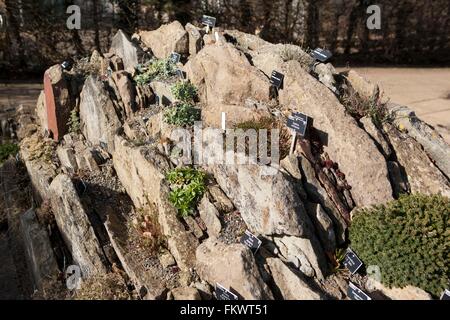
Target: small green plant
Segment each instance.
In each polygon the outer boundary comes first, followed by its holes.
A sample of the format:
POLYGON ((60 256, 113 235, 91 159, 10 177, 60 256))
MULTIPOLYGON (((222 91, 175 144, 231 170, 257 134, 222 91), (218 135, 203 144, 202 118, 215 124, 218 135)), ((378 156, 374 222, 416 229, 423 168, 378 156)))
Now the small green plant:
POLYGON ((70 113, 70 117, 67 124, 69 127, 69 132, 72 133, 78 133, 80 130, 80 122, 79 115, 76 109, 73 109, 70 113))
POLYGON ((14 155, 18 153, 19 152, 19 148, 17 144, 11 143, 7 142, 9 143, 0 144, 0 164, 1 164, 6 160, 8 159, 10 155, 14 155))
POLYGON ((195 86, 189 82, 185 81, 180 81, 172 85, 171 89, 172 93, 176 99, 180 101, 185 103, 189 103, 193 104, 197 96, 197 90, 195 86))
POLYGON ((414 195, 403 195, 398 200, 370 208, 360 210, 356 213, 350 229, 350 239, 352 248, 366 265, 376 265, 380 267, 382 283, 390 287, 403 287, 410 285, 422 288, 437 297, 448 285, 450 278, 450 200, 440 195, 429 196, 416 194, 414 195))
POLYGON ((171 191, 169 195, 169 201, 177 208, 180 215, 184 217, 192 214, 198 202, 203 195, 206 189, 205 181, 207 176, 202 172, 189 167, 185 167, 183 168, 177 168, 168 172, 166 176, 171 188, 171 191))
POLYGON ((194 124, 194 122, 200 120, 200 114, 201 116, 200 109, 196 108, 189 103, 181 103, 170 107, 165 111, 164 116, 166 122, 173 125, 182 126, 190 126, 194 124))
POLYGON ((138 66, 138 74, 134 78, 135 82, 142 85, 146 84, 154 80, 166 80, 172 76, 176 75, 176 65, 169 59, 152 59, 146 64, 142 66, 138 66))

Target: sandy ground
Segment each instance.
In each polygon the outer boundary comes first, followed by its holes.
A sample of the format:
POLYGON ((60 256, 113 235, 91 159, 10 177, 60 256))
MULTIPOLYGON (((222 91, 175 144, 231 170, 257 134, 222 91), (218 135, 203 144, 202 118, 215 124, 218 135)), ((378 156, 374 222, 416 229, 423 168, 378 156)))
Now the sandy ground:
POLYGON ((431 68, 427 69, 419 68, 352 68, 371 81, 379 83, 384 90, 386 95, 393 102, 408 106, 415 111, 417 116, 437 129, 437 130, 450 145, 450 68, 431 68))
MULTIPOLYGON (((353 68, 358 72, 371 81, 379 83, 391 101, 408 106, 415 111, 420 118, 436 128, 439 132, 446 140, 450 145, 450 68, 377 68, 369 67, 367 68, 353 68)), ((42 84, 35 81, 31 81, 27 83, 4 84, 6 83, 0 83, 0 114, 13 110, 22 103, 28 107, 34 107, 39 93, 42 88, 42 84)))

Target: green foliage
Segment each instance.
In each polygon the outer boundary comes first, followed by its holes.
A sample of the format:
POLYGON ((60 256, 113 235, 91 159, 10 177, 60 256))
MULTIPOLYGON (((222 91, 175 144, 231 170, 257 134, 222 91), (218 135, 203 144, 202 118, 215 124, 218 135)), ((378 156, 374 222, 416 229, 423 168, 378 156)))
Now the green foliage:
POLYGON ((171 89, 172 93, 176 99, 182 102, 189 103, 194 103, 195 99, 197 96, 197 90, 195 86, 189 82, 185 81, 180 81, 176 83, 171 87, 171 89))
POLYGON ((14 155, 18 153, 19 151, 19 146, 13 143, 3 143, 5 144, 0 144, 0 164, 2 163, 9 158, 10 155, 14 155))
POLYGON ((381 268, 382 282, 391 287, 404 287, 408 285, 419 287, 437 296, 449 285, 450 275, 450 200, 440 195, 427 196, 419 194, 415 195, 402 195, 399 200, 371 208, 359 210, 355 216, 350 231, 351 246, 366 265, 377 265, 381 268))
POLYGON ((70 114, 70 117, 67 124, 69 127, 69 132, 74 133, 78 133, 80 130, 80 121, 78 113, 76 109, 73 109, 70 114))
POLYGON ((195 107, 188 103, 180 103, 182 104, 177 104, 167 109, 164 114, 165 121, 170 124, 180 126, 190 126, 194 124, 194 122, 200 120, 200 109, 195 108, 195 107))
POLYGON ((166 80, 176 74, 176 65, 169 59, 151 59, 150 62, 143 66, 138 66, 138 74, 134 78, 135 82, 142 85, 149 83, 154 80, 166 80))
POLYGON ((179 214, 183 217, 193 213, 193 211, 206 190, 205 181, 206 177, 204 173, 195 169, 188 167, 183 168, 177 168, 168 172, 166 177, 171 187, 171 191, 169 195, 169 200, 178 210, 179 214))

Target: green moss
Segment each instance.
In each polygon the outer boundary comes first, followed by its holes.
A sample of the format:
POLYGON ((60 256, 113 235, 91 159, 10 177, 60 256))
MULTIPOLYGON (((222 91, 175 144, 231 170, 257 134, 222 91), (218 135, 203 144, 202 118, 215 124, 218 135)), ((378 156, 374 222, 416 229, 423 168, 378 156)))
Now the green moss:
POLYGON ((450 275, 450 203, 449 199, 440 195, 428 196, 418 194, 414 195, 403 195, 397 201, 367 209, 359 210, 356 214, 350 229, 350 239, 352 247, 366 265, 376 265, 380 267, 383 283, 390 287, 403 287, 410 285, 424 289, 437 297, 449 285, 450 275))
POLYGON ((8 159, 10 155, 14 155, 18 153, 19 151, 19 146, 13 143, 5 143, 0 145, 0 164, 1 164, 6 160, 8 159))

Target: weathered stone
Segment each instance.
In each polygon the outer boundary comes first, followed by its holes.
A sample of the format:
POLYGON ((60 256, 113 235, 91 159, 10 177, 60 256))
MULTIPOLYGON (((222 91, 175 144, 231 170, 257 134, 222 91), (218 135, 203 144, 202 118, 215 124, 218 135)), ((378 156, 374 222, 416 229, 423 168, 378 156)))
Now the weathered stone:
POLYGON ((45 99, 46 101, 44 89, 42 90, 39 95, 37 102, 36 109, 36 114, 38 119, 38 123, 40 126, 42 130, 42 132, 44 132, 49 129, 48 128, 47 111, 46 104, 45 99))
POLYGON ((195 282, 193 286, 198 290, 201 296, 202 300, 211 300, 213 296, 212 297, 212 292, 210 287, 207 282, 203 281, 201 282, 195 282))
POLYGON ((278 247, 282 256, 298 268, 304 274, 309 277, 316 277, 320 279, 324 279, 324 275, 327 271, 326 257, 318 241, 315 238, 309 239, 289 236, 279 237, 274 238, 274 242, 278 247))
POLYGON ((174 300, 201 300, 201 297, 199 292, 196 288, 190 287, 180 287, 171 290, 174 300))
POLYGON ((66 244, 71 253, 74 260, 80 267, 85 278, 95 274, 108 272, 105 263, 106 259, 103 252, 100 244, 96 236, 87 214, 77 194, 77 192, 70 178, 66 175, 60 173, 53 181, 50 186, 49 194, 52 207, 56 222, 66 244))
POLYGON ((201 239, 203 236, 203 232, 199 225, 198 224, 192 216, 187 216, 182 218, 184 219, 190 230, 195 236, 196 238, 201 239))
POLYGON ((237 294, 247 300, 254 300, 273 299, 272 294, 266 284, 262 281, 256 264, 253 255, 250 250, 241 244, 226 245, 214 239, 208 239, 198 247, 196 253, 197 261, 196 270, 201 279, 208 281, 213 286, 219 283, 237 294))
POLYGON ((334 75, 337 74, 337 73, 332 64, 328 63, 329 64, 319 63, 314 65, 313 70, 317 75, 319 81, 332 91, 333 93, 337 93, 336 82, 334 75))
POLYGON ((118 134, 115 138, 116 149, 113 155, 113 161, 116 172, 123 185, 136 207, 141 208, 145 208, 151 204, 155 204, 158 210, 158 218, 163 234, 168 238, 168 248, 173 255, 179 267, 183 269, 188 269, 194 265, 195 259, 195 249, 198 245, 197 239, 190 233, 186 231, 184 226, 178 219, 178 214, 176 209, 169 203, 168 198, 170 190, 165 181, 165 172, 170 169, 170 165, 167 159, 156 150, 146 147, 135 147, 118 134))
POLYGON ((88 170, 92 172, 95 171, 99 171, 100 169, 94 157, 94 150, 93 148, 89 148, 85 150, 84 149, 83 156, 88 170))
POLYGON ((136 101, 136 93, 135 88, 129 75, 126 71, 120 71, 112 73, 112 78, 116 85, 122 101, 124 105, 127 117, 131 117, 133 113, 137 110, 136 101))
POLYGON ((188 33, 189 43, 189 53, 192 57, 193 56, 199 52, 201 50, 202 46, 202 30, 196 27, 189 23, 187 23, 185 27, 185 29, 188 33))
POLYGON ((341 171, 345 174, 348 182, 352 189, 352 194, 357 206, 364 206, 382 203, 392 199, 392 189, 390 184, 385 160, 365 131, 360 128, 354 119, 350 116, 332 93, 323 89, 320 84, 304 71, 299 63, 295 61, 288 61, 279 72, 285 73, 284 84, 286 89, 280 90, 279 94, 280 102, 291 110, 303 112, 314 119, 314 127, 327 135, 327 139, 322 139, 324 144, 324 151, 328 153, 333 161, 337 162, 341 171), (366 181, 371 181, 370 185, 366 181))
POLYGON ((376 291, 380 292, 385 296, 392 300, 432 300, 432 296, 425 291, 419 288, 409 285, 403 288, 389 288, 385 286, 373 278, 369 277, 366 283, 367 289, 371 292, 376 291))
POLYGON ((161 264, 164 268, 166 268, 168 267, 176 264, 176 262, 173 256, 170 252, 165 252, 159 256, 159 260, 161 264))
POLYGON ((440 193, 445 196, 450 197, 450 185, 449 181, 441 172, 430 160, 420 144, 408 135, 399 131, 391 125, 385 123, 384 129, 396 154, 399 163, 405 170, 412 193, 435 194, 440 193))
POLYGON ((154 102, 155 98, 155 96, 150 86, 146 85, 144 85, 136 84, 135 88, 136 92, 136 104, 138 108, 139 109, 143 109, 147 107, 152 103, 154 102))
POLYGON ((391 157, 392 151, 386 139, 380 130, 374 125, 372 119, 367 116, 360 119, 361 124, 362 124, 364 129, 375 142, 375 143, 386 159, 388 159, 391 157))
POLYGON ((323 209, 327 212, 329 216, 333 221, 335 225, 336 230, 335 230, 338 243, 343 244, 346 238, 345 235, 345 231, 347 228, 347 224, 339 212, 338 208, 336 206, 329 197, 327 193, 323 188, 319 181, 316 177, 315 171, 311 163, 305 158, 301 158, 301 166, 306 180, 304 183, 304 188, 308 196, 311 201, 316 203, 320 203, 323 209))
POLYGON ((44 83, 45 101, 47 120, 47 126, 48 130, 56 141, 60 140, 68 130, 68 122, 72 108, 72 102, 71 100, 67 81, 65 80, 63 71, 60 65, 54 65, 47 70, 44 75, 44 83))
POLYGON ((152 50, 152 51, 156 58, 163 59, 168 58, 172 52, 176 52, 180 54, 189 54, 189 41, 188 34, 181 24, 177 21, 172 22, 172 23, 164 25, 157 29, 152 31, 141 31, 139 34, 143 43, 152 50))
POLYGON ((203 220, 207 228, 208 235, 214 237, 218 237, 221 231, 221 223, 218 217, 219 213, 215 206, 212 204, 206 195, 204 195, 198 207, 201 219, 203 220))
POLYGON ((388 107, 393 114, 394 124, 403 130, 406 129, 409 135, 422 145, 425 151, 444 174, 450 179, 450 147, 439 134, 439 133, 427 124, 419 119, 412 110, 406 107, 393 104, 389 104, 388 107))
POLYGON ((112 153, 114 149, 114 136, 117 130, 122 126, 108 93, 99 79, 89 76, 86 80, 81 93, 80 102, 80 121, 85 138, 94 145, 100 145, 100 143, 106 143, 108 152, 112 153))
POLYGON ((284 300, 324 300, 323 295, 315 291, 310 287, 305 279, 302 279, 302 276, 297 274, 286 265, 279 259, 275 258, 270 258, 266 260, 269 267, 275 284, 279 289, 284 300))
POLYGON ((397 198, 400 194, 409 192, 410 188, 406 177, 402 170, 397 162, 393 161, 388 161, 387 164, 392 186, 393 187, 394 195, 397 198))
POLYGON ((38 200, 40 201, 48 197, 50 184, 57 174, 55 166, 44 157, 38 157, 37 155, 38 151, 42 151, 43 145, 42 146, 43 138, 38 134, 33 134, 33 135, 22 140, 20 144, 20 154, 22 159, 23 159, 34 190, 38 200))
POLYGON ((117 211, 107 215, 106 221, 104 224, 112 245, 120 261, 122 266, 133 283, 138 293, 143 299, 154 300, 163 299, 167 290, 164 285, 164 281, 155 276, 153 269, 148 270, 143 262, 142 264, 142 257, 148 255, 148 251, 144 248, 140 247, 130 250, 129 239, 129 235, 125 226, 131 222, 127 219, 128 215, 123 215, 118 211, 117 211))
POLYGON ((307 237, 311 235, 312 229, 311 223, 304 207, 293 185, 282 172, 279 171, 272 175, 261 176, 261 165, 216 165, 211 168, 217 181, 221 188, 233 202, 241 214, 248 227, 255 233, 266 235, 272 235, 281 234, 307 237))
MULTIPOLYGON (((122 59, 125 69, 130 71, 138 65, 140 56, 142 55, 142 49, 131 41, 127 35, 120 29, 113 38, 111 46, 109 53, 114 54, 122 59)), ((120 70, 119 64, 115 70, 120 70)))
POLYGON ((371 99, 379 90, 379 88, 377 84, 372 83, 360 75, 360 74, 353 70, 350 70, 346 76, 347 81, 351 86, 359 95, 361 97, 367 100, 371 99))
POLYGON ((55 279, 59 273, 58 267, 48 235, 44 227, 41 226, 38 221, 35 213, 33 209, 30 209, 21 216, 20 220, 26 252, 28 266, 32 273, 34 282, 37 288, 41 289, 49 279, 55 279))
POLYGON ((176 101, 176 100, 171 90, 171 84, 169 83, 164 82, 160 81, 151 81, 150 86, 155 95, 159 98, 159 104, 163 106, 167 106, 176 101))
POLYGON ((230 36, 233 38, 232 42, 235 41, 240 49, 247 50, 257 50, 262 47, 267 45, 271 45, 270 43, 264 40, 257 36, 250 34, 245 33, 237 30, 225 30, 225 35, 230 36))
POLYGON ((325 251, 328 252, 334 253, 336 248, 336 237, 333 222, 325 211, 320 204, 314 203, 307 203, 306 208, 309 215, 316 228, 317 232, 325 251))
POLYGON ((280 161, 280 165, 283 170, 284 170, 291 176, 296 180, 296 190, 300 196, 302 200, 306 200, 307 196, 306 192, 303 187, 302 183, 302 174, 298 157, 296 155, 292 154, 293 155, 289 155, 280 161))
POLYGON ((61 145, 57 147, 57 154, 62 166, 68 169, 72 172, 76 172, 78 169, 77 159, 76 158, 74 149, 70 147, 65 147, 61 145))
POLYGON ((221 212, 225 213, 233 211, 234 207, 233 203, 230 200, 218 185, 210 185, 209 187, 208 185, 208 190, 214 203, 214 206, 220 210, 221 212))
POLYGON ((211 45, 204 48, 184 66, 190 80, 198 89, 200 99, 205 105, 202 109, 202 115, 203 119, 207 124, 220 125, 221 121, 221 112, 226 112, 227 118, 227 124, 233 122, 233 117, 238 124, 239 116, 244 121, 263 116, 271 116, 267 111, 249 108, 245 107, 245 102, 249 99, 261 102, 270 102, 270 84, 266 76, 261 72, 252 66, 244 54, 230 44, 225 44, 221 45, 211 45))

